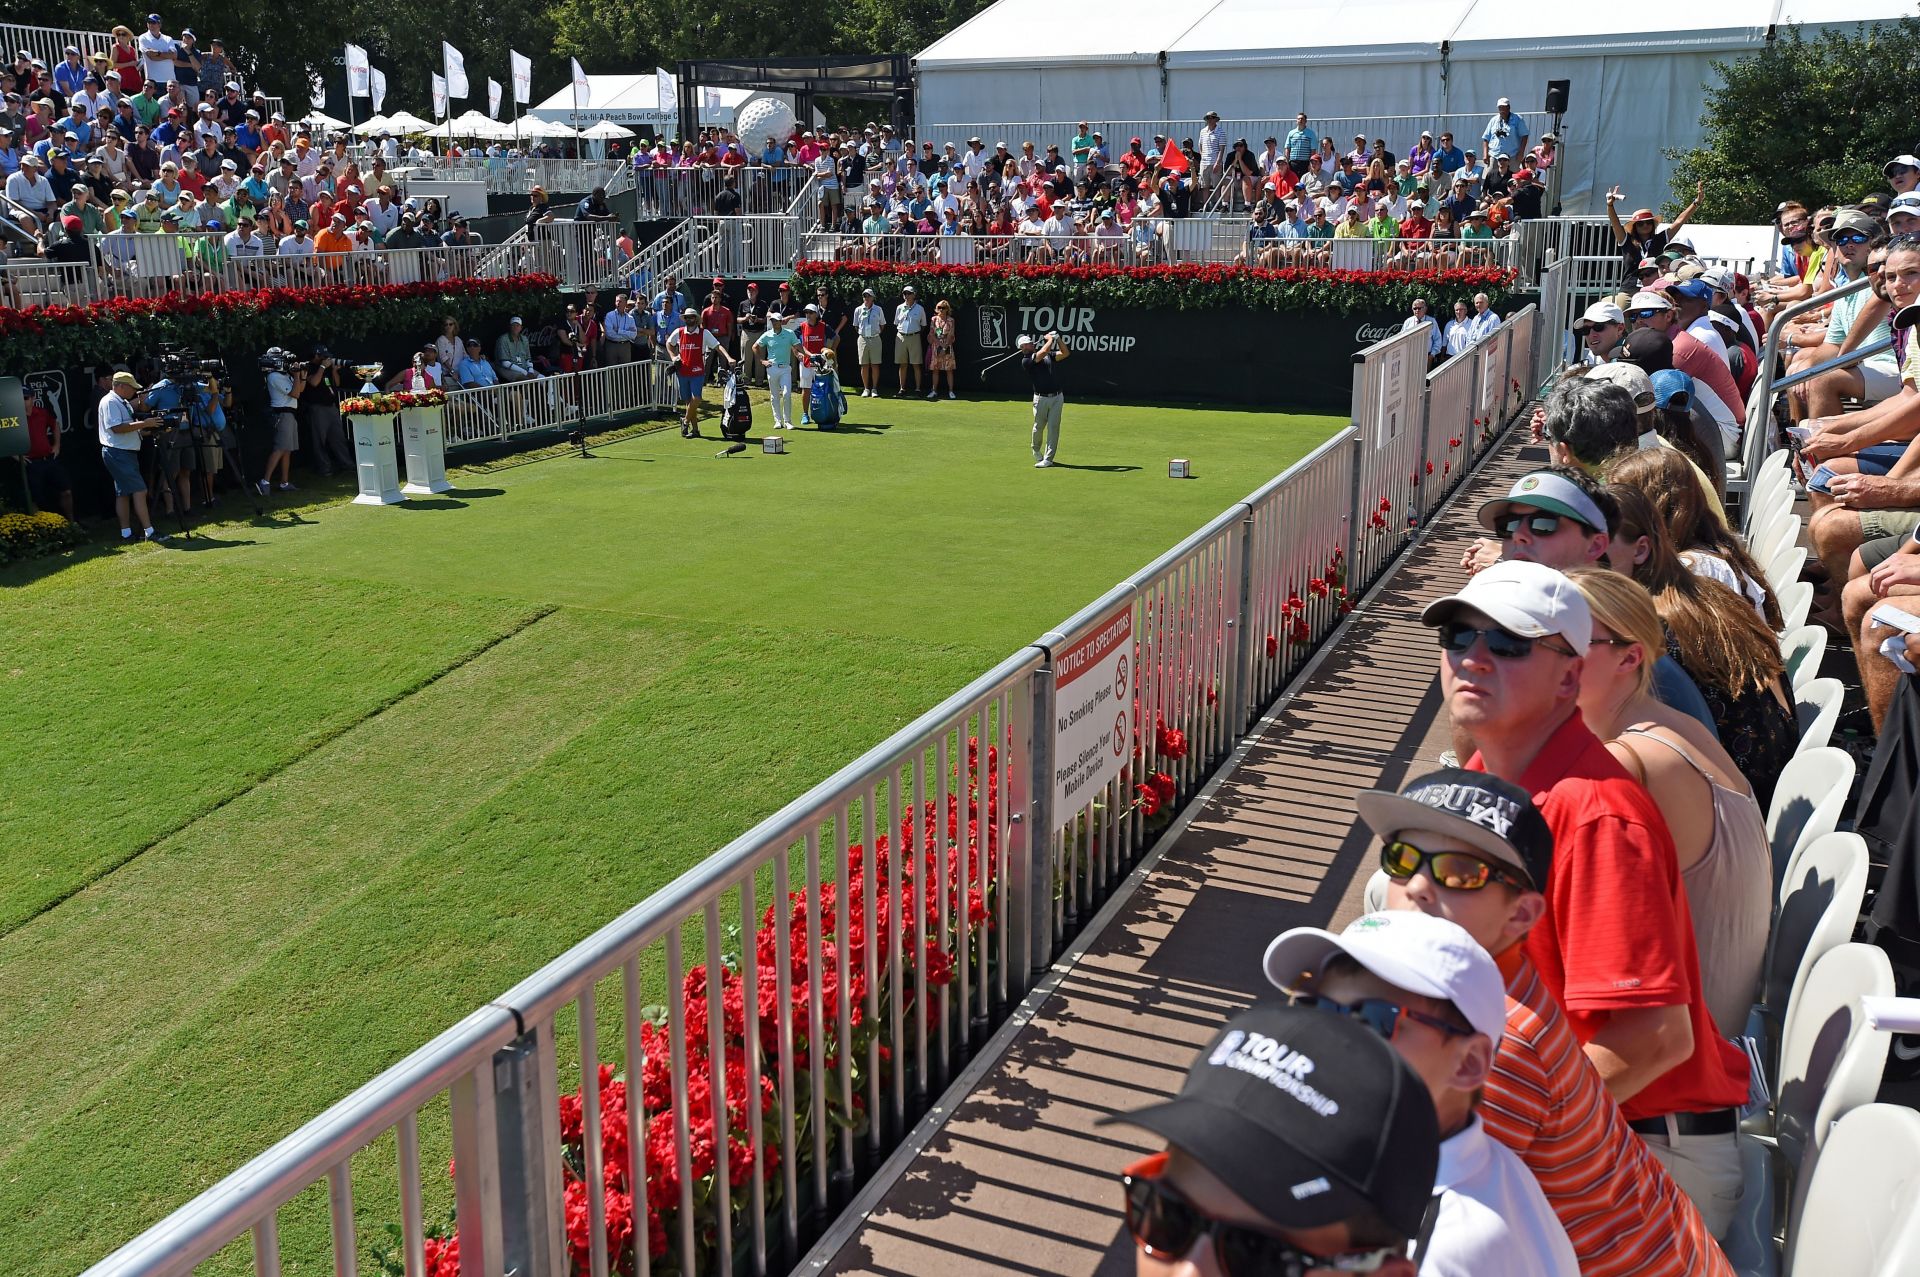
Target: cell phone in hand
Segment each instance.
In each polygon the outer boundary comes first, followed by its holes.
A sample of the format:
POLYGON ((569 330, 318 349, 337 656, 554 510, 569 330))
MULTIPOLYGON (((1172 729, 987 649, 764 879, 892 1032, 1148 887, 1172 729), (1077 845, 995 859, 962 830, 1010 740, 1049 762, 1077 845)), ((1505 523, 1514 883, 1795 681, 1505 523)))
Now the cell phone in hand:
POLYGON ((1909 634, 1920 633, 1920 618, 1891 603, 1883 602, 1876 605, 1869 614, 1870 619, 1887 628, 1897 629, 1909 634))

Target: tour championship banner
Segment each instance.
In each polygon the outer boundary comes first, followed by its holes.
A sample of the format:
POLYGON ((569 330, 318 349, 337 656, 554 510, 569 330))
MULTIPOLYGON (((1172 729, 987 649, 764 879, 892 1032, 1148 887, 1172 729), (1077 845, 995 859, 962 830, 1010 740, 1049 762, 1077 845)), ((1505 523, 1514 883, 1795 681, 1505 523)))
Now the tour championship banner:
POLYGON ((1096 623, 1086 637, 1058 652, 1055 661, 1056 708, 1053 755, 1053 811, 1062 819, 1084 807, 1119 772, 1131 746, 1130 656, 1133 650, 1133 608, 1130 600, 1096 623))
POLYGON ((1241 309, 1168 310, 982 303, 959 305, 958 379, 964 388, 1018 396, 1032 392, 1019 358, 1010 358, 1023 334, 1038 340, 1057 330, 1070 356, 1056 370, 1066 398, 1262 405, 1280 410, 1345 414, 1350 410, 1353 354, 1399 329, 1405 315, 1327 316, 1241 309))

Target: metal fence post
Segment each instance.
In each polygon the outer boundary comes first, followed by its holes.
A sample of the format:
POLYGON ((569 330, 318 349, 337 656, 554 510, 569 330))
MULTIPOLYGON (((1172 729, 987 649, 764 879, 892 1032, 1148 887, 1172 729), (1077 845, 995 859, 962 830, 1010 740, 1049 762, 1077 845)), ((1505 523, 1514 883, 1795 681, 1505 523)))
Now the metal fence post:
POLYGON ((531 1029, 494 1055, 495 1104, 499 1158, 501 1239, 507 1272, 523 1277, 567 1277, 564 1219, 561 1214, 562 1176, 558 1115, 557 1064, 551 1021, 531 1029))
POLYGON ((1229 620, 1231 650, 1227 666, 1231 682, 1227 712, 1231 730, 1227 743, 1229 747, 1244 735, 1248 722, 1249 687, 1252 681, 1253 644, 1251 636, 1253 625, 1253 532, 1256 521, 1251 505, 1241 522, 1234 543, 1239 562, 1237 604, 1229 620))
POLYGON ((1012 888, 1024 908, 1013 911, 1022 929, 1015 932, 1012 952, 1025 954, 1030 973, 1028 984, 1050 965, 1052 957, 1053 882, 1051 849, 1057 828, 1057 815, 1053 811, 1053 747, 1056 698, 1052 654, 1048 652, 1042 667, 1031 675, 1031 695, 1014 697, 1015 742, 1024 730, 1031 765, 1023 773, 1017 768, 1013 776, 1012 815, 1015 883, 1012 888))
POLYGON ((1350 421, 1355 430, 1350 499, 1348 503, 1348 523, 1346 560, 1355 583, 1348 590, 1356 596, 1370 584, 1370 567, 1363 568, 1359 557, 1362 541, 1361 501, 1364 484, 1367 430, 1363 420, 1363 404, 1367 383, 1367 362, 1363 354, 1353 356, 1352 391, 1350 421))
POLYGON ((502 1277, 506 1270, 502 1230, 500 1167, 494 1095, 504 1078, 497 1055, 494 1060, 458 1077, 449 1089, 460 1277, 502 1277))

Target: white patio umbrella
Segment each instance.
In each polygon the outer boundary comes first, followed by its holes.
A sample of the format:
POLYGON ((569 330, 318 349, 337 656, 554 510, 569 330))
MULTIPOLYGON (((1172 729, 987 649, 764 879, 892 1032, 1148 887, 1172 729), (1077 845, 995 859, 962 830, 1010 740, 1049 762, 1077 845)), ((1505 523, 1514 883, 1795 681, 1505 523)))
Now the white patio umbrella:
POLYGON ((336 130, 345 130, 350 127, 348 122, 331 116, 321 111, 316 110, 303 117, 300 122, 309 125, 317 125, 327 129, 336 130))
POLYGON ((366 121, 354 127, 353 132, 356 136, 367 137, 375 136, 383 130, 392 131, 391 122, 383 115, 375 115, 366 121))
POLYGON ((624 139, 635 136, 634 131, 607 120, 603 120, 582 131, 583 138, 599 140, 624 139))
POLYGON ((400 111, 386 118, 387 127, 395 131, 409 133, 426 132, 434 127, 433 123, 405 111, 400 111))

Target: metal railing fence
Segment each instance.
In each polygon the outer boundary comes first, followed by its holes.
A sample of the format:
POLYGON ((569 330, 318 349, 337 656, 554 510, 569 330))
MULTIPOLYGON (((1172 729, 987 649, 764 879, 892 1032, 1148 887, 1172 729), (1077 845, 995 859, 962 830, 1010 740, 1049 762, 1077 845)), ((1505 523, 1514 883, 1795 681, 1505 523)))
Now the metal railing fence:
POLYGON ((1010 235, 920 234, 849 234, 813 231, 806 234, 800 252, 809 261, 881 261, 893 263, 973 264, 982 262, 1131 266, 1182 264, 1249 265, 1263 268, 1316 267, 1347 271, 1422 270, 1470 267, 1507 268, 1515 259, 1513 242, 1505 239, 1478 241, 1351 238, 1343 239, 1249 238, 1250 223, 1243 218, 1139 219, 1110 233, 1082 234, 1015 233, 1010 235))
POLYGON ((443 419, 443 434, 448 450, 479 444, 501 443, 526 434, 570 429, 585 422, 670 410, 676 402, 670 366, 659 361, 638 361, 490 386, 448 390, 443 419))
POLYGON ((741 199, 737 214, 752 215, 785 214, 790 208, 797 192, 811 180, 811 168, 795 165, 751 165, 731 167, 684 167, 644 166, 630 170, 642 217, 674 217, 715 215, 714 198, 730 186, 741 199))
POLYGON ((0 51, 10 60, 16 50, 42 60, 50 70, 63 62, 65 47, 72 46, 79 48, 84 60, 90 60, 95 53, 110 53, 114 43, 112 33, 4 23, 0 23, 0 51))
MULTIPOLYGON (((1465 355, 1429 378, 1402 334, 1356 355, 1356 421, 1086 608, 353 1093, 88 1270, 91 1277, 178 1277, 239 1239, 251 1237, 256 1274, 281 1272, 279 1213, 296 1195, 327 1181, 333 1271, 352 1277, 373 1173, 353 1159, 391 1131, 397 1156, 398 1257, 409 1277, 421 1277, 445 1247, 423 1205, 422 1132, 451 1146, 458 1264, 462 1277, 557 1277, 572 1270, 566 1214, 585 1207, 588 1274, 781 1272, 1013 1007, 1160 830, 1150 811, 1186 801, 1412 534, 1400 506, 1431 512, 1445 486, 1418 484, 1380 521, 1359 498, 1405 479, 1443 431, 1462 431, 1460 378, 1481 376, 1487 362, 1465 355), (1077 644, 1119 629, 1122 661, 1100 713, 1120 770, 1069 810, 1055 803, 1060 682, 1077 644), (1405 416, 1385 448, 1377 438, 1382 379, 1392 372, 1405 416)), ((556 379, 449 395, 447 437, 460 437, 465 402, 554 404, 556 379)), ((638 396, 649 392, 625 366, 574 376, 581 389, 598 375, 638 396)), ((1531 306, 1502 326, 1507 335, 1539 322, 1531 306)), ((1507 362, 1526 346, 1501 341, 1507 362)))
MULTIPOLYGON (((1423 129, 1438 135, 1451 131, 1461 149, 1477 146, 1493 111, 1470 113, 1309 118, 1309 125, 1319 136, 1333 139, 1339 154, 1352 150, 1354 136, 1363 135, 1369 144, 1383 138, 1396 157, 1404 157, 1417 142, 1423 129)), ((932 140, 938 152, 950 141, 963 151, 968 137, 980 136, 990 154, 1000 141, 1017 157, 1023 142, 1033 141, 1038 155, 1051 143, 1059 144, 1061 157, 1073 161, 1071 143, 1078 130, 1076 121, 1015 121, 1011 122, 922 124, 913 141, 932 140)), ((1093 130, 1101 133, 1111 159, 1117 162, 1134 136, 1142 137, 1144 150, 1157 154, 1152 142, 1155 135, 1172 138, 1176 143, 1199 136, 1202 120, 1095 119, 1088 121, 1093 130)), ((1244 138, 1257 155, 1269 135, 1283 142, 1296 121, 1291 114, 1284 117, 1226 119, 1221 121, 1227 151, 1234 141, 1244 138)), ((1527 125, 1532 143, 1552 128, 1551 117, 1543 112, 1515 112, 1527 125)))

